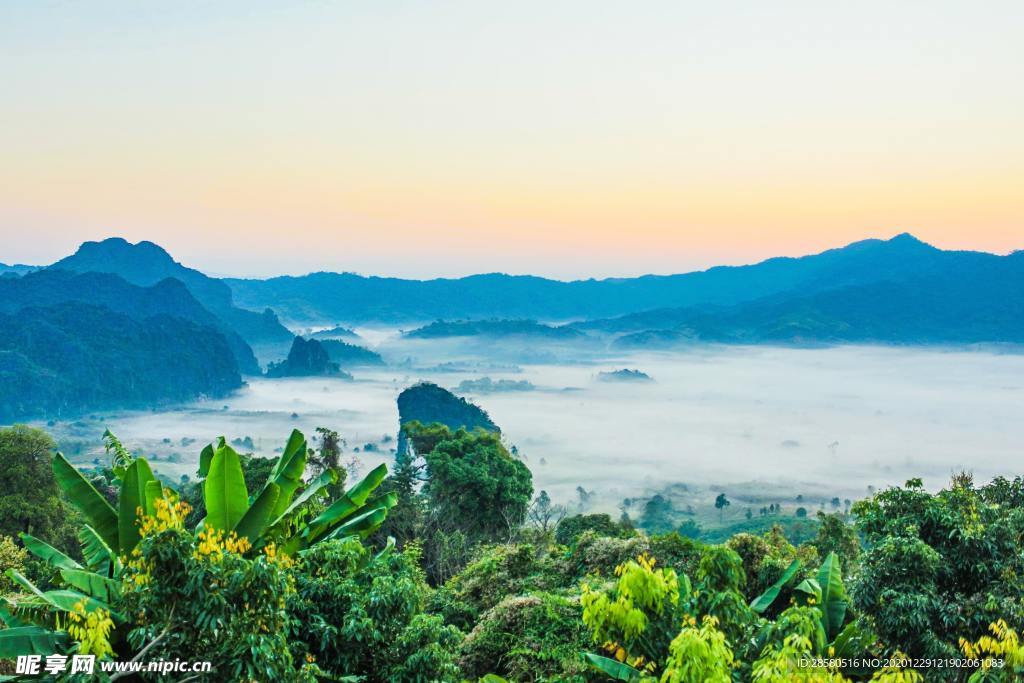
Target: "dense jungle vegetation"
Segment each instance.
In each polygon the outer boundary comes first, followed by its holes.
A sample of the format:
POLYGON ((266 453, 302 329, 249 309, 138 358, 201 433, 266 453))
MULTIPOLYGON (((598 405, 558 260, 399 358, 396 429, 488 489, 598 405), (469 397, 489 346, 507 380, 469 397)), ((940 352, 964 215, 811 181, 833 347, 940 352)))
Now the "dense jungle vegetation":
POLYGON ((361 475, 341 468, 339 434, 322 428, 311 441, 295 430, 276 459, 240 455, 223 439, 202 449, 196 480, 167 482, 108 433, 108 463, 89 472, 71 466, 44 432, 20 426, 0 431, 0 566, 4 571, 0 659, 23 654, 83 653, 121 661, 175 658, 215 662, 210 681, 659 681, 664 682, 1017 681, 1024 673, 1024 479, 999 479, 981 486, 962 473, 936 494, 913 480, 853 504, 849 512, 819 513, 814 538, 794 546, 779 527, 709 545, 678 534, 637 531, 627 515, 569 514, 543 491, 534 491, 531 473, 494 432, 412 422, 403 427, 409 446, 392 464, 361 475), (837 658, 860 659, 857 665, 839 666, 837 658))

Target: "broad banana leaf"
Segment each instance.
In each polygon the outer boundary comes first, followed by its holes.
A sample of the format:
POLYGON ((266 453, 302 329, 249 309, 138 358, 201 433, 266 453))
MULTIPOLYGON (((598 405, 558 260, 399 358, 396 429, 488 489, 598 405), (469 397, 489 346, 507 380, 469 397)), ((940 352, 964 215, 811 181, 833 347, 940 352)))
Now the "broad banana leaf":
POLYGON ((801 561, 796 558, 787 568, 779 579, 763 593, 750 603, 750 608, 755 612, 759 614, 765 612, 778 597, 781 591, 793 578, 799 570, 802 565, 801 561))
POLYGON ((247 510, 234 529, 239 537, 246 537, 253 546, 257 545, 271 518, 273 511, 281 493, 281 489, 274 482, 268 482, 259 496, 247 510))
POLYGON ((119 582, 85 570, 62 569, 59 574, 67 584, 73 588, 104 603, 110 604, 117 600, 121 595, 119 582))
POLYGON ((821 587, 817 580, 818 579, 806 579, 799 584, 794 589, 795 592, 804 594, 805 598, 813 598, 815 602, 820 606, 821 600, 821 587))
POLYGON ((856 658, 868 651, 877 641, 876 634, 856 619, 845 626, 831 643, 831 648, 834 652, 834 656, 838 658, 856 658))
POLYGON ((308 485, 304 491, 288 505, 288 507, 276 518, 271 526, 275 526, 283 521, 321 491, 325 488, 336 483, 338 479, 338 475, 336 471, 332 469, 327 469, 318 478, 308 485))
POLYGON ((351 536, 358 536, 364 539, 378 529, 386 518, 388 509, 392 506, 382 505, 371 509, 350 520, 339 525, 323 538, 327 539, 344 538, 351 536))
POLYGON ((120 564, 119 559, 112 550, 94 529, 88 525, 84 525, 79 532, 78 536, 88 568, 100 574, 109 576, 116 575, 120 564))
POLYGON ((19 535, 26 549, 34 555, 43 560, 53 567, 58 568, 79 570, 84 568, 77 562, 62 552, 42 541, 26 533, 21 533, 19 535))
MULTIPOLYGON (((6 606, 0 605, 0 621, 8 628, 27 626, 31 625, 31 623, 26 621, 12 613, 6 606)), ((8 603, 13 605, 13 602, 8 598, 3 598, 8 601, 8 603)))
POLYGON ((208 476, 209 469, 214 455, 214 449, 212 444, 207 444, 202 450, 200 454, 198 475, 200 478, 204 478, 208 476))
POLYGON ((299 430, 293 430, 283 451, 267 481, 279 486, 280 492, 270 518, 275 520, 280 517, 288 507, 295 492, 301 484, 307 460, 307 443, 305 438, 299 430))
POLYGON ((163 485, 159 480, 155 479, 146 483, 145 490, 145 514, 151 516, 156 516, 156 500, 165 497, 163 485))
POLYGON ((360 511, 372 492, 382 483, 387 474, 386 465, 382 464, 370 472, 366 477, 333 503, 316 518, 309 523, 302 533, 306 545, 310 545, 348 518, 360 511))
POLYGON ((207 513, 204 524, 205 528, 214 528, 229 531, 234 529, 249 508, 248 494, 239 456, 230 446, 224 444, 217 449, 213 456, 204 485, 204 494, 207 513))
POLYGON ((820 589, 822 624, 829 639, 834 638, 840 631, 848 608, 849 600, 842 581, 840 562, 835 552, 830 552, 820 567, 817 578, 820 589))
POLYGON ((57 453, 53 460, 53 469, 57 482, 71 501, 84 515, 105 543, 116 552, 119 547, 118 516, 113 507, 83 476, 77 469, 68 462, 62 454, 57 453))
POLYGON ((137 458, 126 468, 123 478, 123 482, 120 490, 118 520, 119 553, 128 554, 138 543, 140 539, 139 525, 140 511, 145 514, 147 506, 147 499, 146 488, 148 483, 156 481, 148 464, 145 459, 137 458))
POLYGON ((66 633, 54 631, 37 626, 23 626, 0 630, 0 659, 12 659, 24 655, 35 655, 46 656, 61 653, 68 645, 68 638, 66 633))
MULTIPOLYGON (((35 599, 59 611, 68 612, 74 611, 77 605, 84 602, 84 608, 86 612, 92 612, 98 609, 108 610, 113 618, 119 621, 123 621, 121 615, 113 611, 109 605, 94 598, 73 590, 60 590, 42 591, 29 580, 14 569, 7 570, 7 576, 34 595, 35 599)), ((22 605, 20 599, 17 604, 22 605)))
POLYGON ((620 681, 634 682, 640 680, 642 676, 641 672, 633 667, 619 661, 591 653, 582 653, 583 660, 613 680, 620 681))

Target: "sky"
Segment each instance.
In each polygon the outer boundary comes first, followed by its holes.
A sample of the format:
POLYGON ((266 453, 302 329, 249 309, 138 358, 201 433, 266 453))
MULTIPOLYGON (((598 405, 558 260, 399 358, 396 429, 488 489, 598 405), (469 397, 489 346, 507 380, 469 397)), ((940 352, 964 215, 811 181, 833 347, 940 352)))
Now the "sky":
POLYGON ((49 263, 71 252, 81 241, 113 236, 158 242, 182 262, 213 274, 255 276, 328 270, 420 277, 500 271, 566 278, 682 272, 722 263, 746 263, 781 254, 795 255, 906 231, 940 247, 1005 252, 1024 247, 1024 2, 772 2, 438 1, 54 2, 0 3, 0 262, 49 263))

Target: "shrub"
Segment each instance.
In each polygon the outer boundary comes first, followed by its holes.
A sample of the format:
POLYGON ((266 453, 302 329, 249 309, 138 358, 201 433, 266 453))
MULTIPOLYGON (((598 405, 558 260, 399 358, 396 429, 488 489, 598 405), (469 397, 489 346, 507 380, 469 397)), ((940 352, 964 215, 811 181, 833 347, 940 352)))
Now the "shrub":
POLYGON ((612 519, 608 514, 602 513, 598 514, 580 514, 564 518, 558 524, 555 531, 555 541, 562 545, 573 545, 584 532, 592 531, 601 536, 614 537, 624 537, 634 534, 633 530, 625 527, 612 519))
POLYGON ((541 592, 523 596, 506 598, 486 612, 462 644, 460 662, 464 675, 475 678, 490 672, 524 683, 539 681, 583 682, 586 669, 578 655, 589 643, 589 634, 579 617, 580 604, 578 599, 541 592))
POLYGON ((453 659, 462 634, 454 627, 445 625, 440 616, 423 614, 429 590, 420 567, 418 549, 414 545, 401 552, 387 552, 374 557, 357 539, 323 541, 302 555, 296 566, 294 595, 290 598, 288 608, 293 617, 292 647, 296 657, 312 656, 321 668, 339 675, 361 675, 365 681, 397 682, 406 681, 448 680, 457 675, 453 659))
POLYGON ((538 591, 551 591, 562 587, 563 578, 547 549, 540 549, 530 544, 503 544, 481 548, 478 552, 476 559, 440 588, 431 609, 445 612, 447 621, 461 627, 468 627, 484 612, 493 607, 507 597, 538 591))

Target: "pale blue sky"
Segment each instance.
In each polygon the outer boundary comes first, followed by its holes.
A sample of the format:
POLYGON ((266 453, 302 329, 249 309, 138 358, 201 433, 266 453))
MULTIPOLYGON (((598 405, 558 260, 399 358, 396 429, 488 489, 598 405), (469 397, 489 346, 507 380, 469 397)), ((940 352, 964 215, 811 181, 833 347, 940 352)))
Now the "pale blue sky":
POLYGON ((744 262, 779 253, 804 253, 865 237, 909 230, 941 246, 1005 251, 1022 245, 1024 206, 1024 3, 1014 2, 614 2, 181 2, 11 2, 0 5, 0 261, 49 262, 83 241, 115 234, 160 242, 187 263, 218 273, 255 274, 330 269, 421 276, 499 270, 568 276, 674 272, 721 262, 744 262))

